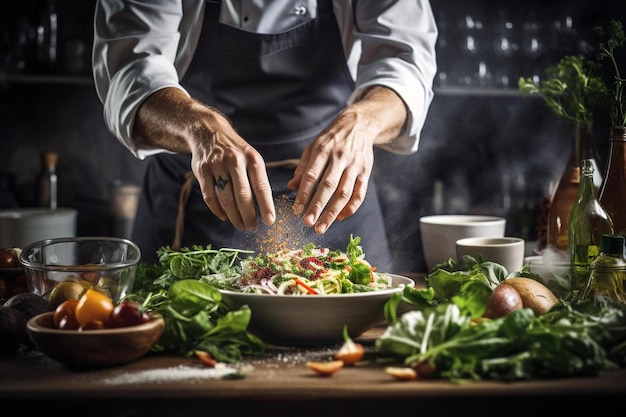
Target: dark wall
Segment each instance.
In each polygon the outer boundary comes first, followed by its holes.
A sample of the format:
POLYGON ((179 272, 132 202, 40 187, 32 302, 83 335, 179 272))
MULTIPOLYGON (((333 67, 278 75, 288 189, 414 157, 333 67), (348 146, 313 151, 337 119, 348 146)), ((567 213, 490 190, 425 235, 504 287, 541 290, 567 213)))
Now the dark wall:
MULTIPOLYGON (((536 99, 520 97, 516 90, 516 77, 529 75, 575 50, 592 54, 593 36, 590 28, 610 18, 625 18, 623 3, 608 0, 567 2, 452 1, 432 0, 441 31, 438 57, 441 71, 436 83, 436 95, 416 155, 398 156, 377 150, 374 176, 379 184, 397 271, 419 271, 424 269, 419 230, 419 216, 437 213, 481 213, 501 215, 507 218, 507 234, 536 240, 536 221, 541 201, 552 189, 566 163, 570 140, 568 128, 536 99), (539 20, 545 48, 539 58, 531 58, 517 49, 508 57, 493 45, 503 15, 509 16, 519 29, 532 18, 539 20), (482 31, 474 32, 479 48, 471 53, 461 46, 467 33, 467 15, 482 23, 482 31), (555 29, 556 23, 571 15, 575 36, 555 29), (480 61, 486 65, 488 76, 477 77, 480 61), (507 70, 509 86, 503 82, 502 73, 507 70)), ((116 181, 140 183, 146 162, 135 159, 106 129, 102 120, 102 108, 92 84, 89 66, 93 1, 58 0, 56 4, 59 16, 59 48, 55 66, 38 56, 31 30, 37 23, 45 1, 2 1, 0 12, 2 26, 0 39, 0 176, 2 185, 0 203, 25 207, 34 205, 36 200, 36 178, 41 169, 40 155, 45 149, 59 152, 59 205, 79 209, 78 231, 80 235, 111 234, 110 187, 116 181)), ((609 127, 602 123, 597 128, 597 141, 601 156, 605 157, 609 127)), ((521 30, 511 32, 512 41, 522 45, 525 36, 521 30)))

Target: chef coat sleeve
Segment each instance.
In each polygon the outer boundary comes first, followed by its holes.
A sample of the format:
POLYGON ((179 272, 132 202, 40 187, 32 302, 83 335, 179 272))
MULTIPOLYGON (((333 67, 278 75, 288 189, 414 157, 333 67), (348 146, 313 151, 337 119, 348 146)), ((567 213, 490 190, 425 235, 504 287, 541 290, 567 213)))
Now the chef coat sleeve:
POLYGON ((438 31, 430 3, 426 0, 353 0, 349 1, 335 0, 334 9, 342 35, 342 41, 356 85, 356 89, 350 98, 350 102, 357 101, 370 86, 383 85, 395 91, 403 100, 407 109, 407 119, 401 134, 393 141, 380 147, 398 154, 409 154, 417 151, 419 139, 433 96, 433 81, 437 70, 435 49, 438 31))
POLYGON ((97 94, 103 104, 104 119, 107 127, 135 156, 142 159, 151 154, 164 151, 160 149, 137 149, 132 137, 133 125, 138 107, 153 92, 168 87, 174 87, 185 91, 179 84, 179 73, 191 60, 190 39, 182 37, 180 28, 191 25, 188 21, 194 19, 203 10, 184 10, 185 4, 182 0, 136 0, 132 2, 117 0, 98 0, 95 11, 94 20, 93 72, 97 94))

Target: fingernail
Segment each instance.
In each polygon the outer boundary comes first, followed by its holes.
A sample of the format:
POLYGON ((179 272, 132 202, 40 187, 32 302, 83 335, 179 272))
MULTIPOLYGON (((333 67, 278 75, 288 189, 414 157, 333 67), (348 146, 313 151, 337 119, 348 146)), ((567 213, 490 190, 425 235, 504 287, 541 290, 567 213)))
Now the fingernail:
POLYGON ((309 226, 313 226, 315 221, 314 215, 310 214, 304 217, 304 223, 309 226))
POLYGON ((316 232, 319 234, 322 234, 326 232, 328 226, 326 224, 322 223, 323 224, 319 224, 316 228, 316 232))
POLYGON ((300 203, 294 203, 293 208, 294 214, 299 216, 302 215, 304 209, 304 205, 300 203))

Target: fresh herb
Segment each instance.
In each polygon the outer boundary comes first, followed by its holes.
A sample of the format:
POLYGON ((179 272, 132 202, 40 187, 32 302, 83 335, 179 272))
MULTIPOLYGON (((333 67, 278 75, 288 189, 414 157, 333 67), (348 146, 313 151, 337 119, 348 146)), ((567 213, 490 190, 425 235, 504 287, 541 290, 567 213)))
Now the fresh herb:
POLYGON ((480 262, 472 256, 465 255, 458 261, 451 258, 435 267, 425 279, 427 284, 426 288, 405 287, 401 293, 394 294, 387 303, 385 307, 385 317, 388 323, 396 322, 398 306, 403 302, 421 309, 454 302, 462 309, 462 313, 474 318, 480 317, 484 313, 487 300, 495 287, 507 277, 507 271, 503 266, 490 261, 480 262))
POLYGON ((623 348, 626 337, 626 310, 612 306, 597 307, 589 302, 575 306, 565 304, 541 316, 537 316, 529 309, 516 310, 501 318, 490 320, 475 321, 461 313, 457 304, 451 303, 407 313, 399 320, 390 326, 376 342, 377 350, 403 359, 405 365, 414 366, 419 363, 434 365, 437 376, 459 382, 475 381, 485 379, 506 381, 566 377, 581 375, 596 375, 602 371, 613 370, 624 364, 623 348))
POLYGON ((612 126, 626 126, 626 98, 623 94, 624 90, 624 84, 626 80, 621 77, 620 72, 615 55, 615 49, 622 46, 626 39, 623 29, 622 22, 613 20, 609 23, 608 33, 605 33, 602 27, 597 27, 596 30, 601 37, 607 39, 599 44, 600 52, 598 56, 599 60, 608 59, 614 71, 614 88, 612 98, 611 115, 612 126))
POLYGON ((581 126, 592 126, 594 113, 606 96, 607 90, 603 80, 596 73, 600 66, 580 55, 563 57, 557 64, 549 67, 545 70, 546 78, 542 80, 520 77, 518 84, 519 90, 523 96, 536 95, 542 98, 544 102, 558 117, 581 126))
POLYGON ((195 246, 174 251, 169 246, 158 249, 159 265, 140 263, 137 269, 133 292, 124 298, 140 302, 150 312, 164 317, 166 324, 165 331, 152 349, 154 352, 174 353, 191 358, 197 350, 209 352, 217 361, 233 363, 242 359, 244 355, 256 355, 264 352, 264 344, 260 339, 247 331, 251 315, 249 308, 245 306, 235 311, 230 310, 222 301, 222 295, 216 288, 202 281, 202 277, 218 274, 227 277, 239 276, 241 272, 239 264, 240 254, 250 252, 231 249, 214 250, 209 247, 195 246))
MULTIPOLYGON (((474 258, 464 257, 459 263, 452 260, 437 266, 426 278, 427 288, 404 288, 403 293, 393 297, 385 306, 385 316, 390 325, 375 344, 382 360, 400 360, 407 366, 416 368, 423 363, 436 370, 434 376, 460 382, 474 381, 484 379, 512 381, 541 378, 553 378, 580 375, 595 375, 602 371, 615 369, 626 365, 626 306, 591 299, 573 304, 563 300, 545 314, 537 316, 529 309, 520 309, 498 319, 482 319, 487 300, 496 286, 505 279, 497 263, 477 263, 474 258), (416 309, 397 317, 397 310, 401 301, 416 309)), ((526 277, 540 279, 527 272, 526 277)))

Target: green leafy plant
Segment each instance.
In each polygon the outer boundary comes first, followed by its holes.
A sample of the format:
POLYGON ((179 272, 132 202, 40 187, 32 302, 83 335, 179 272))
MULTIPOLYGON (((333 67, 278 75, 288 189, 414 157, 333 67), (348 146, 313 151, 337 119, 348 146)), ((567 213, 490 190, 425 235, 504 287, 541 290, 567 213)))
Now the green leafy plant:
POLYGON ((536 95, 540 97, 545 103, 558 117, 582 126, 592 126, 594 113, 607 95, 607 88, 600 76, 596 75, 599 68, 598 64, 585 58, 581 55, 570 55, 564 57, 555 65, 549 67, 545 70, 546 78, 542 80, 520 77, 518 84, 520 93, 524 96, 536 95))
MULTIPOLYGON (((483 380, 510 381, 590 375, 626 367, 626 305, 613 303, 601 298, 584 300, 573 303, 562 300, 545 314, 537 315, 530 308, 521 308, 496 319, 486 319, 482 316, 493 289, 506 280, 500 265, 487 262, 480 263, 470 256, 458 262, 450 261, 439 265, 426 278, 427 288, 405 287, 402 294, 389 300, 385 306, 385 314, 390 325, 375 343, 380 362, 402 361, 404 365, 415 369, 425 365, 434 370, 431 377, 448 379, 459 383, 483 380), (416 308, 398 317, 396 310, 401 301, 416 308)), ((520 275, 539 280, 538 276, 527 273, 520 275)))
POLYGON ((615 49, 622 46, 626 39, 623 29, 623 24, 619 21, 612 20, 609 25, 607 34, 602 27, 597 27, 596 31, 605 41, 601 42, 599 47, 600 51, 598 57, 600 61, 608 58, 614 72, 614 88, 611 99, 612 104, 610 112, 612 125, 626 127, 626 97, 624 97, 624 84, 626 80, 621 77, 615 54, 615 49))
POLYGON ((191 358, 197 350, 210 353, 212 357, 221 362, 233 363, 241 360, 244 355, 258 355, 264 352, 264 343, 247 329, 252 313, 246 305, 238 310, 230 310, 223 302, 221 294, 217 289, 202 280, 207 276, 218 274, 226 279, 230 277, 238 277, 241 273, 240 263, 241 255, 253 252, 228 248, 214 249, 209 246, 194 245, 176 251, 167 246, 160 248, 157 252, 159 259, 159 265, 140 263, 137 269, 133 292, 127 295, 125 299, 139 302, 149 312, 163 316, 166 323, 165 332, 151 350, 160 353, 172 353, 191 358))

